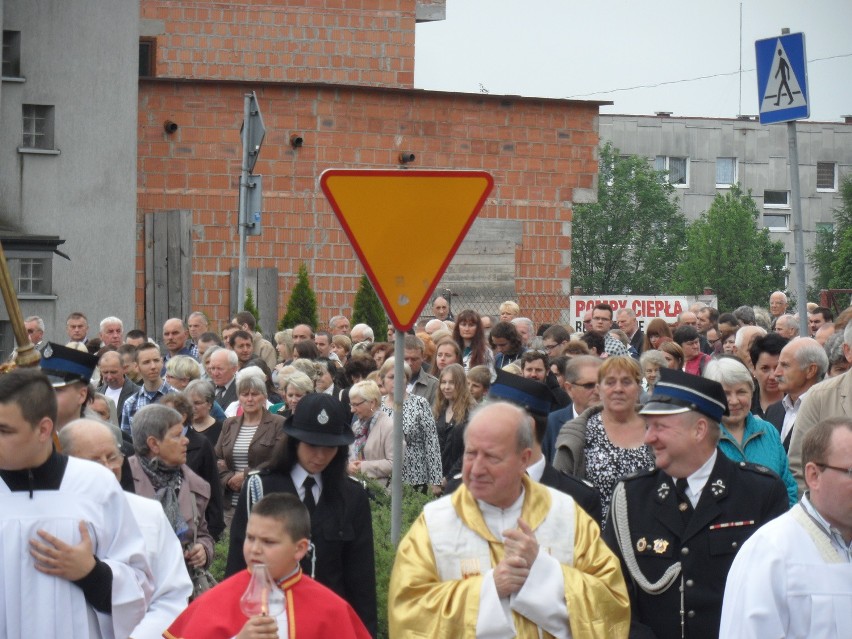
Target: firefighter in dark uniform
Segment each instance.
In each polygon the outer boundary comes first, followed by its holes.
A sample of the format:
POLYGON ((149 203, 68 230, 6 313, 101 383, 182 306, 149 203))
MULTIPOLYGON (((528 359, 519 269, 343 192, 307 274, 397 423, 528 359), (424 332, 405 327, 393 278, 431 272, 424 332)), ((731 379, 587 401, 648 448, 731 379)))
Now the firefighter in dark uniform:
POLYGON ((761 466, 731 461, 717 448, 720 418, 728 411, 725 393, 719 383, 675 370, 661 369, 654 395, 640 412, 646 419, 646 442, 656 454, 656 470, 639 472, 618 483, 603 536, 619 557, 632 601, 631 639, 718 638, 725 580, 738 548, 762 525, 788 509, 785 485, 773 472, 761 466))

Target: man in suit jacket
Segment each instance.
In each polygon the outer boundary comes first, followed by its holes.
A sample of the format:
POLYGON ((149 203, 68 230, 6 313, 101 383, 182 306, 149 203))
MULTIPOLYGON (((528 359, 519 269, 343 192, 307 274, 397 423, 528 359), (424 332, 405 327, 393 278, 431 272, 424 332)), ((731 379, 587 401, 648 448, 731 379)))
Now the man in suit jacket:
POLYGON ((739 547, 762 525, 786 511, 789 503, 784 483, 773 472, 760 466, 733 462, 717 449, 721 417, 728 412, 726 396, 720 383, 680 371, 662 368, 653 395, 640 412, 646 419, 645 443, 654 450, 657 468, 628 476, 616 485, 603 537, 620 558, 631 601, 631 637, 716 639, 719 635, 723 592, 728 572, 739 547))
POLYGON ((590 406, 598 404, 600 400, 597 385, 598 370, 604 360, 591 356, 578 356, 566 361, 562 374, 565 390, 572 401, 566 407, 552 412, 548 415, 546 432, 542 441, 542 450, 547 460, 552 463, 556 450, 556 439, 563 425, 577 417, 590 406))
POLYGON ((643 349, 644 333, 639 327, 636 314, 631 308, 622 308, 617 312, 616 316, 618 327, 627 335, 630 342, 630 346, 634 349, 637 354, 641 354, 643 349))
MULTIPOLYGON (((789 451, 790 468, 799 484, 800 493, 806 489, 802 465, 802 442, 806 433, 819 422, 830 417, 852 417, 852 370, 843 374, 829 379, 811 388, 807 398, 802 404, 796 419, 796 424, 791 440, 789 451)), ((846 360, 852 363, 852 322, 849 322, 844 331, 843 351, 846 360)))
POLYGON ((215 387, 215 402, 224 410, 237 399, 235 375, 239 367, 239 361, 236 352, 224 348, 220 348, 211 354, 207 367, 207 371, 215 387))
POLYGON ((411 378, 409 382, 409 392, 425 398, 431 406, 434 402, 438 386, 438 379, 422 369, 424 349, 423 341, 415 335, 406 335, 404 339, 404 359, 411 369, 411 378))
POLYGON ((823 347, 812 338, 800 337, 789 342, 781 351, 774 374, 780 391, 784 393, 782 400, 770 405, 767 409, 765 416, 779 431, 785 450, 789 449, 791 439, 798 412, 810 389, 822 380, 828 368, 828 359, 823 347))
POLYGON ((124 373, 121 358, 117 351, 106 351, 101 356, 98 363, 102 383, 96 391, 115 401, 117 413, 120 416, 126 399, 139 390, 139 386, 132 382, 124 373))

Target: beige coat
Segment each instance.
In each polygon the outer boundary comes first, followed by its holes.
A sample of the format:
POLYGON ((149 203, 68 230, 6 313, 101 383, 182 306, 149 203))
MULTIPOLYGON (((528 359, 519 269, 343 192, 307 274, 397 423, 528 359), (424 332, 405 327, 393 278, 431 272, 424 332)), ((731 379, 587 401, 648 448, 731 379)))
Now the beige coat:
POLYGON ((379 414, 371 429, 363 450, 364 459, 361 463, 361 472, 367 476, 382 481, 390 481, 394 458, 393 449, 393 420, 379 409, 379 414))
POLYGON ((792 434, 789 450, 789 464, 798 485, 800 497, 806 488, 802 465, 802 444, 804 436, 812 427, 821 421, 833 417, 852 417, 852 370, 839 376, 828 379, 812 387, 803 401, 797 415, 792 434))

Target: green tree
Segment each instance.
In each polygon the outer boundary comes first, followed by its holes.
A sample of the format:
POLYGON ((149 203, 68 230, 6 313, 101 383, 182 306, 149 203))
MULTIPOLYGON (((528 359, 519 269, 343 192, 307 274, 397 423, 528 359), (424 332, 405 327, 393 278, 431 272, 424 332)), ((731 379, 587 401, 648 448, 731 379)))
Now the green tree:
POLYGON ((833 288, 849 288, 852 281, 852 267, 848 261, 852 251, 852 174, 844 178, 840 185, 841 207, 834 209, 834 221, 833 228, 818 228, 815 246, 808 254, 809 262, 814 269, 815 274, 808 292, 809 299, 818 299, 819 290, 833 288))
POLYGON ((597 204, 577 204, 574 208, 572 231, 572 285, 583 289, 584 294, 623 293, 658 294, 667 293, 675 269, 682 259, 687 222, 673 196, 674 188, 666 182, 662 173, 654 170, 644 158, 636 156, 620 156, 619 151, 608 142, 600 151, 597 204))
POLYGON ((363 323, 369 325, 373 331, 377 342, 385 341, 388 323, 386 312, 378 296, 366 275, 362 275, 357 293, 354 300, 352 320, 352 324, 363 323))
POLYGON ((675 292, 691 295, 700 294, 706 286, 712 288, 717 295, 720 310, 729 311, 743 304, 753 304, 767 299, 774 290, 783 289, 785 276, 783 243, 771 240, 767 229, 758 227, 759 212, 750 193, 745 193, 735 184, 727 194, 716 196, 709 210, 689 226, 687 234, 686 258, 677 270, 675 278, 675 292))
POLYGON ((286 328, 291 328, 299 324, 307 324, 314 329, 318 328, 317 302, 316 297, 310 286, 306 264, 302 263, 299 269, 296 284, 292 291, 284 317, 280 320, 278 328, 282 330, 286 328))
POLYGON ((243 310, 251 313, 254 317, 257 325, 259 325, 260 319, 260 315, 259 310, 256 305, 254 300, 253 291, 251 288, 246 288, 246 298, 243 306, 243 310))

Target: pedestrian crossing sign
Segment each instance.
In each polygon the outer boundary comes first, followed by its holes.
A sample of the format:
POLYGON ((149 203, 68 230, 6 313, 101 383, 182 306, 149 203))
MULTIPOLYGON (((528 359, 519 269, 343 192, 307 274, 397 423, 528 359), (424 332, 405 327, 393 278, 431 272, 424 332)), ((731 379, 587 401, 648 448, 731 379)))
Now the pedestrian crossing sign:
POLYGON ((756 41, 755 45, 757 68, 759 116, 761 124, 769 124, 807 118, 810 116, 804 33, 783 35, 756 41))

